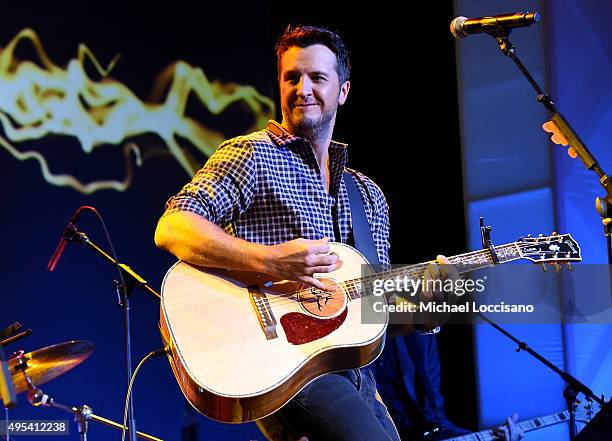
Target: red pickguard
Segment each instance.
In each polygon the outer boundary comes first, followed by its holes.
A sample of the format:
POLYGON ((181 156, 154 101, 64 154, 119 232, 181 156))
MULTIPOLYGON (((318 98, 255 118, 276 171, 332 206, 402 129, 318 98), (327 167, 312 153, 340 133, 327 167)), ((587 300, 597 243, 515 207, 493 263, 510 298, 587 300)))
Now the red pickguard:
POLYGON ((345 320, 347 315, 348 308, 346 308, 339 316, 328 319, 319 319, 306 314, 294 312, 283 315, 280 321, 286 336, 289 343, 297 345, 308 343, 328 335, 340 327, 345 320))

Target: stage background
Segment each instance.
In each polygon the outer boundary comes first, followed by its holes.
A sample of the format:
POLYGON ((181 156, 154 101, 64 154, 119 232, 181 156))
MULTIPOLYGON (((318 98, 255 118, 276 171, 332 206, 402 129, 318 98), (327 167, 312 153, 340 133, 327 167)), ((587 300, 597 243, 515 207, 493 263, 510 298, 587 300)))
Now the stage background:
MULTIPOLYGON (((583 245, 583 255, 592 262, 603 262, 605 255, 592 200, 599 192, 596 182, 559 148, 550 144, 539 126, 545 119, 526 83, 487 36, 474 36, 457 45, 458 63, 448 25, 454 15, 478 16, 532 8, 544 13, 541 25, 517 32, 515 41, 527 66, 534 71, 607 170, 611 161, 606 144, 610 139, 610 31, 605 28, 611 10, 604 1, 501 2, 490 10, 490 2, 411 4, 411 14, 399 14, 391 2, 377 3, 376 8, 349 7, 345 4, 295 5, 269 1, 190 5, 178 1, 160 8, 109 4, 74 8, 68 5, 4 6, 0 22, 0 114, 1 121, 0 176, 4 199, 2 264, 5 284, 0 309, 0 327, 19 321, 35 335, 8 348, 31 350, 72 339, 86 339, 97 345, 91 358, 42 388, 64 404, 89 404, 97 414, 120 421, 125 390, 122 316, 111 285, 116 272, 95 255, 77 244, 68 246, 54 274, 44 268, 69 218, 79 205, 94 205, 104 217, 121 260, 143 275, 156 289, 174 258, 153 246, 153 232, 167 198, 178 191, 219 140, 241 134, 278 112, 273 43, 287 23, 324 24, 340 31, 352 52, 353 72, 350 99, 340 111, 335 138, 350 144, 350 165, 370 175, 384 190, 390 205, 392 257, 397 264, 431 260, 438 252, 450 255, 481 247, 473 233, 479 214, 492 223, 497 244, 528 232, 571 231, 583 245), (119 187, 84 193, 74 181, 44 176, 38 159, 16 159, 29 150, 41 154, 53 175, 66 175, 88 184, 119 187), (78 63, 79 44, 85 44, 104 68, 118 53, 122 55, 105 79, 88 58, 78 63), (50 61, 38 54, 30 38, 20 39, 11 55, 10 44, 27 27, 36 33, 50 61), (252 98, 259 108, 238 101, 221 110, 215 107, 235 89, 252 98), (123 183, 130 163, 133 173, 129 186, 123 183), (139 167, 132 149, 137 146, 143 161, 139 167), (220 86, 211 87, 196 70, 220 86), (168 68, 181 60, 173 76, 168 68), (564 204, 570 189, 572 204, 564 204), (11 126, 28 129, 14 133, 11 126), (92 83, 83 82, 82 71, 92 83)), ((516 355, 511 344, 488 331, 477 330, 473 343, 471 326, 445 327, 439 337, 447 412, 456 423, 474 429, 501 423, 512 409, 528 418, 561 409, 560 384, 540 366, 525 366, 527 355, 516 355)), ((181 427, 188 422, 198 424, 199 439, 263 440, 254 424, 222 425, 188 410, 167 361, 159 357, 144 365, 133 388, 138 429, 168 440, 180 440, 181 427)), ((609 328, 586 331, 558 327, 542 333, 526 328, 523 337, 599 391, 610 393, 609 328)), ((157 330, 158 302, 147 294, 136 290, 132 298, 133 362, 162 345, 157 330)), ((70 419, 59 410, 31 408, 23 395, 11 418, 70 419)), ((85 212, 78 225, 97 243, 108 249, 97 218, 85 212)), ((91 439, 108 439, 119 435, 107 427, 91 424, 91 439)), ((73 423, 69 439, 79 439, 73 423)))
MULTIPOLYGON (((153 246, 153 232, 166 200, 190 179, 189 165, 205 162, 207 144, 242 133, 277 109, 266 109, 265 102, 277 103, 274 40, 288 23, 324 24, 340 31, 352 51, 353 71, 351 94, 339 117, 335 138, 351 144, 350 165, 367 173, 381 185, 391 205, 393 260, 404 263, 429 260, 438 253, 455 254, 465 251, 465 244, 453 42, 446 31, 452 15, 452 3, 415 6, 414 13, 433 27, 424 34, 419 26, 407 27, 405 17, 395 14, 390 3, 374 10, 330 3, 322 6, 243 1, 225 5, 220 3, 193 5, 177 1, 162 7, 106 3, 102 6, 40 5, 20 6, 5 4, 0 21, 0 79, 3 146, 0 150, 1 178, 4 200, 2 264, 5 284, 0 311, 0 327, 18 320, 35 335, 6 349, 28 351, 73 339, 89 340, 97 346, 92 356, 77 368, 42 387, 58 401, 72 405, 89 404, 96 414, 121 421, 125 391, 122 312, 117 305, 112 285, 116 272, 91 251, 70 243, 54 273, 47 272, 45 267, 71 214, 82 204, 94 205, 106 221, 120 260, 130 265, 157 289, 174 258, 153 246), (241 100, 218 112, 215 107, 232 87, 220 87, 211 96, 198 68, 213 82, 253 87, 240 90, 262 105, 256 112, 241 100), (118 53, 122 55, 105 78, 88 57, 78 62, 80 45, 85 44, 104 69, 118 53), (124 183, 129 163, 134 173, 129 185, 124 183), (143 161, 138 166, 132 148, 137 146, 143 161), (49 169, 45 179, 41 167, 43 158, 49 169), (36 35, 46 56, 35 48, 36 35), (180 60, 175 72, 168 69, 180 60), (35 34, 19 33, 30 28, 35 34)), ((199 439, 263 440, 254 424, 224 425, 189 411, 166 360, 158 357, 143 366, 133 388, 138 429, 168 440, 180 440, 181 427, 189 421, 198 424, 199 439)), ((444 381, 450 410, 464 425, 476 426, 473 396, 473 367, 469 326, 441 335, 442 358, 461 361, 465 372, 460 381, 444 381)), ((137 289, 132 296, 133 363, 161 345, 157 327, 159 316, 157 300, 137 289)), ((11 411, 11 419, 71 419, 58 410, 31 408, 22 394, 17 408, 11 411)), ((96 217, 85 211, 78 226, 103 248, 109 249, 96 217)), ((89 439, 109 439, 119 435, 109 428, 92 423, 89 439)), ((79 439, 72 423, 70 439, 79 439)))

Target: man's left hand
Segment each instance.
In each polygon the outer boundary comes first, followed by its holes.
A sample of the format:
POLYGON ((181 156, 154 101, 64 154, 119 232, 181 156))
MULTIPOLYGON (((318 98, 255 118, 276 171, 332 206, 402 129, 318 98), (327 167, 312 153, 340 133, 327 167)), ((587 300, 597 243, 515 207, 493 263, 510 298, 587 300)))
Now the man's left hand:
MULTIPOLYGON (((456 269, 446 257, 442 255, 438 255, 435 263, 430 264, 425 271, 423 275, 423 287, 420 301, 425 302, 449 302, 454 304, 456 300, 454 292, 444 288, 445 281, 450 280, 454 282, 460 278, 456 269), (439 283, 434 282, 438 280, 443 283, 441 287, 439 283)), ((423 326, 427 329, 433 329, 449 320, 450 313, 431 313, 427 312, 425 317, 421 317, 419 325, 423 326)))
MULTIPOLYGON (((430 264, 424 272, 424 288, 422 292, 423 299, 428 301, 438 299, 440 295, 444 295, 444 292, 434 291, 429 285, 428 280, 456 280, 460 278, 456 268, 451 263, 448 258, 443 255, 438 255, 435 263, 430 264)), ((444 301, 444 297, 440 299, 444 301)))

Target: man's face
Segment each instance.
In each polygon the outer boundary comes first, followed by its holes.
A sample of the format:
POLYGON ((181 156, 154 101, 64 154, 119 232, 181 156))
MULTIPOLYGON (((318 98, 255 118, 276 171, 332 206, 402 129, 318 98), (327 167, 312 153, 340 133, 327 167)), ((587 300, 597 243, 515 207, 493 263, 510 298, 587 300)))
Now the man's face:
POLYGON ((279 84, 283 124, 294 134, 308 138, 315 137, 323 130, 333 127, 338 104, 342 105, 346 100, 350 85, 348 81, 340 86, 336 66, 336 56, 330 49, 323 45, 317 44, 303 48, 295 46, 291 47, 281 56, 279 84))

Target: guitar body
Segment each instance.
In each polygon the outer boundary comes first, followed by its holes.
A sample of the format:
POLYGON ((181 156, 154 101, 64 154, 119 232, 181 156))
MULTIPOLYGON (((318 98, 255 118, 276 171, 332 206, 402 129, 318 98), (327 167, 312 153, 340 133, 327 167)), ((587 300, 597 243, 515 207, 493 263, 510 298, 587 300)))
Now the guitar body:
POLYGON ((169 357, 173 371, 186 398, 201 413, 218 421, 236 423, 250 421, 264 417, 279 409, 309 383, 326 373, 364 366, 375 360, 383 349, 387 318, 386 313, 380 313, 375 324, 362 324, 360 306, 366 299, 351 295, 351 280, 361 279, 361 265, 368 262, 359 252, 347 244, 330 243, 331 251, 338 254, 343 263, 341 268, 332 273, 314 275, 327 284, 326 292, 317 292, 293 282, 271 280, 266 275, 197 267, 181 262, 176 263, 167 273, 163 281, 160 326, 163 338, 171 352, 169 357))

